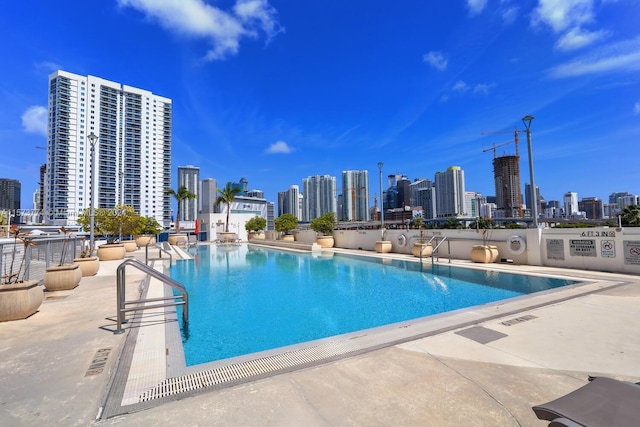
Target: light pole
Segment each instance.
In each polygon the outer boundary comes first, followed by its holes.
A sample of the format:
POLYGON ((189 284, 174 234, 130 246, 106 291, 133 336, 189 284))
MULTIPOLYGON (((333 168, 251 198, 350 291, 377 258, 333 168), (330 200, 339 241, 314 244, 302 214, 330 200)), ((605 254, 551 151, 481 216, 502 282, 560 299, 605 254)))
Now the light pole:
POLYGON ((530 129, 531 123, 534 117, 530 115, 526 115, 522 120, 526 130, 528 147, 529 168, 530 174, 530 194, 532 202, 531 211, 533 222, 534 228, 538 228, 538 209, 537 194, 534 177, 533 159, 532 154, 531 131, 530 129))
POLYGON ((379 162, 377 163, 379 170, 380 194, 380 202, 381 224, 381 240, 384 240, 384 200, 382 188, 382 174, 383 162, 379 162))
POLYGON ((90 247, 89 249, 92 256, 93 254, 95 241, 94 228, 94 218, 95 214, 94 210, 95 190, 95 145, 99 138, 92 131, 91 134, 87 137, 91 145, 91 156, 90 160, 91 174, 90 203, 90 247))

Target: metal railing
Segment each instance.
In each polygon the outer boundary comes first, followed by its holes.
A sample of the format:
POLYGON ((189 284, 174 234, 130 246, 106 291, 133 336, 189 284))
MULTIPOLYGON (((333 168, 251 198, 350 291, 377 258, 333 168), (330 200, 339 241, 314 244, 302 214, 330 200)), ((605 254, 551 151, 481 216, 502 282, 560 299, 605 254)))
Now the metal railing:
POLYGON ((149 265, 149 261, 160 260, 165 260, 161 257, 163 252, 169 256, 169 266, 171 267, 173 264, 173 259, 169 243, 167 242, 161 242, 159 243, 154 243, 154 247, 158 249, 158 257, 152 258, 149 257, 149 246, 153 244, 148 242, 145 248, 145 264, 149 265), (169 248, 166 247, 169 246, 169 248))
POLYGON ((434 262, 434 254, 438 254, 438 262, 439 260, 439 249, 440 245, 446 241, 447 241, 448 251, 449 263, 451 263, 451 256, 450 241, 445 235, 439 243, 438 242, 436 238, 437 245, 434 248, 432 252, 431 259, 432 257, 432 265, 434 262))
POLYGON ((117 269, 117 328, 114 334, 120 334, 125 332, 121 325, 128 322, 125 317, 125 313, 152 309, 183 305, 182 316, 183 326, 186 331, 188 324, 188 294, 183 285, 171 278, 161 273, 144 263, 136 259, 131 258, 126 260, 119 265, 117 269), (132 266, 178 291, 181 295, 126 301, 126 279, 125 270, 128 265, 132 266), (172 301, 164 303, 148 305, 142 305, 151 302, 161 302, 164 301, 172 301), (134 307, 127 307, 127 305, 137 305, 134 307))
POLYGON ((79 236, 67 237, 61 236, 28 236, 33 245, 24 245, 21 241, 15 242, 12 238, 0 239, 0 279, 10 274, 15 274, 19 268, 20 277, 26 280, 42 280, 48 267, 62 262, 63 264, 72 263, 74 258, 79 256, 85 244, 85 236, 79 236), (64 259, 61 259, 65 242, 68 238, 64 259), (13 269, 10 265, 13 260, 13 269))

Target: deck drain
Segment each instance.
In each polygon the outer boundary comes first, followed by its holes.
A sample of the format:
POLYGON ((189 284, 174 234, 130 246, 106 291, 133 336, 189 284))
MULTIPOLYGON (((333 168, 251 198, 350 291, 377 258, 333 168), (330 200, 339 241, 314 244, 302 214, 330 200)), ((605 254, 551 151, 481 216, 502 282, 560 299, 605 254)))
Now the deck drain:
POLYGON ((523 322, 537 318, 536 316, 530 315, 527 315, 523 316, 506 321, 500 323, 506 326, 509 326, 523 322))
POLYGON ((229 384, 238 381, 255 378, 261 375, 285 372, 293 368, 297 369, 305 365, 311 365, 323 360, 329 360, 335 357, 360 350, 361 346, 352 342, 334 342, 326 345, 307 348, 263 358, 224 366, 177 377, 169 378, 139 396, 139 403, 187 392, 229 384))

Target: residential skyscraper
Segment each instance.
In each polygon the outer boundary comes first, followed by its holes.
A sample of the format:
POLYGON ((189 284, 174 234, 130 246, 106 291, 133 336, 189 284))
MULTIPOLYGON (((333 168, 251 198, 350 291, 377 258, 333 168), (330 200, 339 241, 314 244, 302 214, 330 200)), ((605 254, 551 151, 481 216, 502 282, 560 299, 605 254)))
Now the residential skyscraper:
POLYGON ((93 133, 99 138, 95 144, 95 183, 94 196, 96 208, 111 208, 120 203, 132 206, 140 215, 154 218, 166 227, 170 226, 171 214, 171 198, 163 192, 171 186, 172 101, 149 91, 113 82, 94 76, 83 76, 60 70, 49 75, 47 163, 45 191, 45 223, 58 225, 75 224, 78 213, 89 207, 91 199, 91 145, 87 136, 93 133))
POLYGON ((304 196, 302 217, 304 222, 309 222, 315 218, 329 212, 337 213, 336 177, 328 175, 311 176, 303 179, 303 192, 304 196))
POLYGON ((199 198, 199 208, 201 213, 216 213, 216 201, 218 196, 217 189, 217 181, 212 178, 207 178, 201 181, 201 194, 199 198))
POLYGON ((17 180, 14 179, 0 178, 0 211, 6 210, 10 211, 11 219, 12 223, 16 223, 19 221, 19 217, 14 216, 21 208, 20 199, 21 201, 21 183, 17 180))
POLYGON ((522 197, 520 180, 519 155, 504 155, 506 156, 495 157, 493 161, 494 178, 497 204, 497 209, 503 211, 501 217, 508 218, 522 218, 522 197))
POLYGON ((464 214, 465 200, 465 189, 464 172, 459 166, 451 166, 444 172, 437 172, 435 175, 436 201, 436 213, 438 218, 447 217, 456 217, 464 214))
POLYGON ((584 197, 578 204, 578 209, 586 214, 587 219, 603 219, 604 215, 604 204, 602 200, 596 197, 584 197))
POLYGON ((345 221, 370 221, 369 202, 369 193, 368 170, 348 170, 342 172, 342 206, 341 218, 345 221))
POLYGON ((278 204, 279 202, 278 208, 279 216, 283 214, 288 213, 294 215, 299 221, 302 220, 302 216, 300 206, 300 194, 298 185, 291 185, 287 191, 279 193, 278 204))
POLYGON ((579 212, 578 207, 578 196, 576 192, 568 192, 564 194, 563 200, 564 214, 566 218, 570 218, 575 215, 579 212))
POLYGON ((180 201, 181 205, 181 218, 178 218, 179 221, 195 221, 198 213, 199 200, 201 191, 200 190, 199 167, 189 165, 185 166, 178 166, 178 188, 185 187, 190 192, 196 195, 196 198, 192 199, 187 199, 180 201))

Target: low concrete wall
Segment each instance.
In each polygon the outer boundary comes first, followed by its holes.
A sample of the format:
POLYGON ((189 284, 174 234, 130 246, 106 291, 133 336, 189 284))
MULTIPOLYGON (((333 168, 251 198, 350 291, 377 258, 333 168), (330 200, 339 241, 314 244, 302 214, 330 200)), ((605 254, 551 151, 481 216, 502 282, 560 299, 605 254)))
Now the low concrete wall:
MULTIPOLYGON (((497 247, 500 260, 518 264, 582 269, 587 270, 640 274, 640 227, 616 228, 598 227, 594 228, 497 229, 481 230, 460 229, 424 230, 422 240, 426 242, 430 241, 438 243, 443 241, 439 248, 438 253, 441 258, 471 259, 471 250, 474 245, 492 244, 497 247)), ((333 234, 336 248, 354 249, 374 251, 376 241, 381 240, 380 230, 336 230, 333 234)), ((385 230, 384 239, 392 242, 392 253, 411 254, 412 245, 421 240, 419 230, 400 230, 385 230)), ((294 233, 296 241, 309 244, 315 243, 316 233, 311 230, 295 230, 294 233)))

